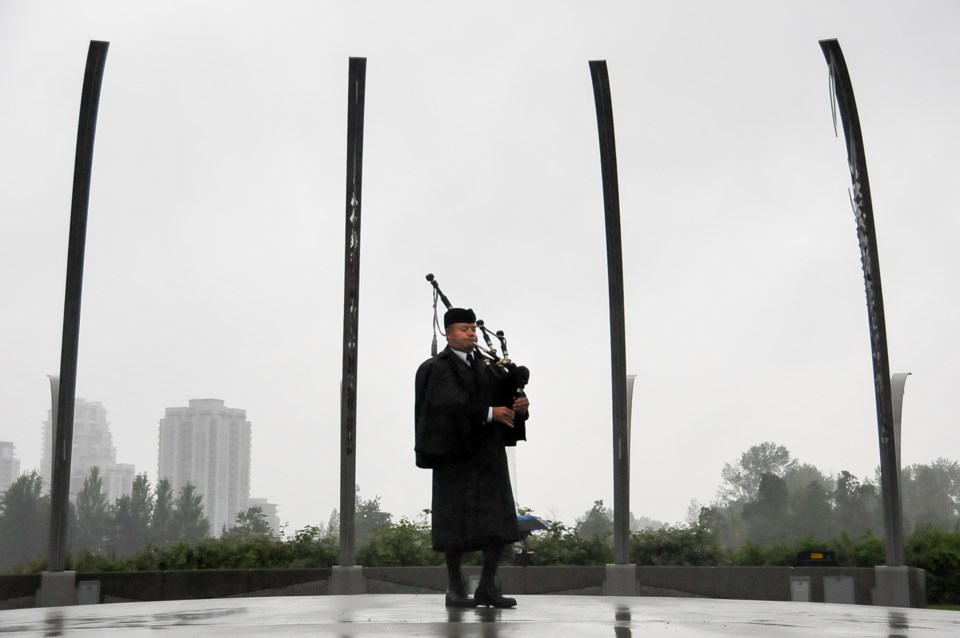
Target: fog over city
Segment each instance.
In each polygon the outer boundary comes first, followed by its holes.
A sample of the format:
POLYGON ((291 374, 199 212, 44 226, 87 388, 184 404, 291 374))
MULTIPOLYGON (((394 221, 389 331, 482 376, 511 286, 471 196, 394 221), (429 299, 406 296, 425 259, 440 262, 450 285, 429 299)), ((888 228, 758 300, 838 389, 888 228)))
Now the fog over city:
POLYGON ((80 90, 90 40, 110 41, 96 135, 84 272, 77 396, 105 404, 119 460, 156 479, 158 424, 166 409, 207 397, 246 411, 253 433, 251 495, 275 502, 289 530, 323 524, 338 507, 348 58, 367 58, 358 347, 357 480, 362 498, 380 497, 383 511, 412 518, 430 505, 430 473, 413 466, 413 380, 416 367, 430 354, 433 315, 430 272, 455 305, 472 307, 489 327, 506 331, 513 359, 531 370, 529 440, 516 450, 518 504, 548 518, 571 522, 600 499, 612 505, 610 342, 600 157, 588 60, 607 60, 616 130, 624 261, 627 372, 634 375, 631 512, 669 523, 684 521, 693 498, 706 505, 715 497, 722 467, 754 444, 771 440, 828 475, 847 470, 872 481, 879 457, 867 314, 842 131, 835 136, 826 64, 817 40, 836 37, 843 48, 859 109, 873 198, 892 372, 911 372, 903 402, 903 464, 959 457, 956 408, 959 360, 956 242, 959 233, 960 4, 951 1, 513 2, 161 2, 0 0, 0 440, 14 442, 23 472, 40 466, 42 425, 50 405, 47 375, 59 373, 67 247, 80 90))

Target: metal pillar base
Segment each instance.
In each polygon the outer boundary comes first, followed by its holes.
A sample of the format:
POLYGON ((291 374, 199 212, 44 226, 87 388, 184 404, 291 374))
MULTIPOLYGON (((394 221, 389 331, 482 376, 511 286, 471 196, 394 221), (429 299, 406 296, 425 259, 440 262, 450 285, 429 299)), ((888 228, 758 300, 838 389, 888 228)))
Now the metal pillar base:
POLYGON ((636 564, 606 564, 605 579, 603 585, 603 595, 608 596, 635 596, 638 594, 636 564))
POLYGON ((362 566, 333 566, 329 586, 329 593, 332 595, 354 595, 363 594, 365 589, 364 584, 363 570, 362 566))
POLYGON ((76 571, 59 571, 55 572, 43 571, 41 575, 41 585, 38 598, 38 607, 70 606, 76 603, 75 589, 76 585, 76 571))
POLYGON ((901 607, 911 607, 910 584, 910 568, 905 566, 875 566, 876 587, 874 593, 874 605, 901 607))

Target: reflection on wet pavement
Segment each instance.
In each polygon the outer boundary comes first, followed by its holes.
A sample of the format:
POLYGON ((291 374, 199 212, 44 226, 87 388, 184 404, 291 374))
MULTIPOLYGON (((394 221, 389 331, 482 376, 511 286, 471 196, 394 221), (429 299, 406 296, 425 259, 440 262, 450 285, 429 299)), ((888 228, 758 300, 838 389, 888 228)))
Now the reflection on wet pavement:
POLYGON ((888 617, 888 623, 890 631, 889 638, 907 638, 909 634, 908 635, 909 626, 906 615, 902 612, 894 609, 890 609, 888 617))
POLYGON ((613 636, 617 638, 664 635, 701 638, 713 635, 773 638, 820 636, 852 638, 932 638, 960 636, 960 612, 834 604, 639 597, 565 596, 522 596, 516 609, 479 608, 471 609, 445 609, 443 594, 240 598, 109 604, 0 611, 0 633, 25 637, 89 638, 93 636, 138 636, 160 630, 166 638, 204 637, 237 638, 267 635, 351 638, 421 636, 440 638, 499 638, 503 637, 550 638, 613 636))
POLYGON ((484 607, 468 609, 446 608, 447 618, 447 627, 439 627, 437 635, 452 638, 465 638, 469 636, 479 636, 483 638, 496 638, 500 636, 499 625, 504 610, 500 609, 484 607))
POLYGON ((631 622, 632 616, 629 607, 622 605, 618 605, 616 609, 615 618, 614 633, 616 638, 632 638, 631 622))
POLYGON ((63 628, 64 624, 62 614, 55 610, 54 609, 45 619, 45 629, 43 635, 47 637, 63 636, 63 628))

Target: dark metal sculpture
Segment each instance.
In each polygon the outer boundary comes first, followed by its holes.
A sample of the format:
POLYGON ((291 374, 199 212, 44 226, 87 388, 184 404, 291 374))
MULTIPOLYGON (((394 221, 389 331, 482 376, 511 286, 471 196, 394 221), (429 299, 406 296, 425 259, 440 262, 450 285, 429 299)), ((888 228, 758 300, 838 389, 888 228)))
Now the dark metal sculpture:
POLYGON ((606 61, 590 61, 598 125, 605 218, 610 316, 613 432, 614 498, 614 558, 617 565, 629 565, 629 511, 630 443, 627 414, 627 384, 625 358, 625 332, 622 251, 617 164, 612 105, 606 61))
POLYGON ((356 469, 356 425, 359 287, 361 213, 362 160, 366 58, 350 58, 349 63, 345 244, 342 378, 341 385, 340 534, 340 565, 344 567, 353 566, 355 561, 355 529, 356 469))
POLYGON ((819 41, 830 71, 830 88, 841 115, 852 182, 852 201, 860 247, 869 322, 880 452, 881 483, 886 539, 886 560, 888 566, 903 566, 904 552, 901 495, 892 403, 891 379, 888 355, 878 252, 865 154, 858 113, 849 74, 840 45, 835 39, 819 41))
POLYGON ((64 571, 67 541, 67 518, 69 498, 80 318, 86 230, 96 127, 101 87, 109 42, 90 41, 82 90, 76 149, 67 262, 58 403, 53 445, 50 532, 47 570, 53 572, 64 571))

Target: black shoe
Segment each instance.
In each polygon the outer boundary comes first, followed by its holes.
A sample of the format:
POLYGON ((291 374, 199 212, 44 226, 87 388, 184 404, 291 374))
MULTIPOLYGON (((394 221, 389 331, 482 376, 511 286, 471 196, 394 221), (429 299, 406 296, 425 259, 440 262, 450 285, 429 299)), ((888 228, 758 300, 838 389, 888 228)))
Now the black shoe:
POLYGON ((515 607, 517 603, 516 599, 502 596, 500 590, 491 586, 487 587, 479 586, 475 592, 473 600, 476 605, 484 605, 499 608, 506 608, 515 607))
POLYGON ((472 598, 462 592, 458 592, 451 590, 447 590, 445 598, 445 606, 453 608, 472 608, 477 606, 477 602, 472 598))
POLYGON ((467 595, 465 583, 462 576, 451 578, 445 598, 445 606, 449 608, 475 608, 477 604, 474 599, 467 595))

